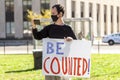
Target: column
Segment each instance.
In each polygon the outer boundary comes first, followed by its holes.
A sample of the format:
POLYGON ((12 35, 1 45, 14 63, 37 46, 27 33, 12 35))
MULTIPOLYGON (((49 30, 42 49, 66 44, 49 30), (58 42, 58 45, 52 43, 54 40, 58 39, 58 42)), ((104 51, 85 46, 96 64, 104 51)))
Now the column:
POLYGON ((39 2, 42 0, 32 0, 32 11, 38 14, 40 14, 40 13, 41 9, 40 11, 41 7, 41 3, 39 2))
POLYGON ((113 21, 112 19, 113 23, 113 33, 116 33, 117 31, 117 7, 115 6, 113 6, 113 13, 112 17, 113 21))
MULTIPOLYGON (((66 9, 65 14, 66 19, 67 18, 71 18, 72 16, 72 10, 71 5, 72 7, 71 3, 72 5, 72 0, 63 0, 67 2, 66 3, 65 6, 66 4, 65 11, 66 9)), ((79 6, 80 6, 80 5, 79 4, 79 6)))
POLYGON ((104 36, 104 7, 101 3, 99 9, 100 10, 99 15, 99 26, 98 26, 100 30, 100 36, 104 36))
POLYGON ((92 5, 92 12, 93 24, 93 28, 92 26, 93 31, 93 35, 96 36, 97 36, 97 5, 98 4, 94 3, 92 5))
POLYGON ((72 14, 72 13, 71 9, 72 11, 71 7, 72 5, 71 4, 72 0, 58 0, 58 3, 62 5, 62 7, 63 5, 65 9, 65 13, 64 18, 71 18, 72 14))
POLYGON ((6 38, 6 34, 5 25, 5 0, 0 0, 0 38, 6 38))
MULTIPOLYGON (((89 6, 88 2, 85 2, 84 5, 84 12, 83 15, 84 13, 84 18, 89 18, 89 6)), ((84 24, 84 33, 86 37, 88 33, 89 35, 89 22, 85 21, 84 24)))
MULTIPOLYGON (((38 14, 40 14, 41 8, 41 0, 32 0, 32 11, 38 14)), ((34 40, 34 44, 38 45, 38 41, 36 40, 34 40)), ((36 49, 39 47, 35 46, 36 49)))
MULTIPOLYGON (((81 16, 81 7, 80 2, 81 1, 77 0, 75 2, 75 18, 80 18, 81 16)), ((80 27, 80 22, 75 22, 75 32, 77 36, 79 32, 80 34, 81 31, 81 27, 80 29, 81 25, 80 27)))
POLYGON ((18 38, 22 38, 23 36, 23 7, 22 0, 14 0, 14 13, 15 27, 15 37, 18 38))
POLYGON ((68 8, 70 8, 66 6, 71 5, 71 2, 66 3, 68 2, 66 1, 72 1, 70 0, 58 0, 58 3, 62 5, 65 9, 65 11, 64 18, 68 18, 66 16, 71 14, 72 13, 68 14, 67 15, 68 12, 68 8))
POLYGON ((107 9, 106 22, 107 30, 107 34, 111 34, 111 9, 110 5, 107 5, 107 9))
POLYGON ((58 3, 59 3, 60 0, 50 0, 50 8, 54 5, 58 3))

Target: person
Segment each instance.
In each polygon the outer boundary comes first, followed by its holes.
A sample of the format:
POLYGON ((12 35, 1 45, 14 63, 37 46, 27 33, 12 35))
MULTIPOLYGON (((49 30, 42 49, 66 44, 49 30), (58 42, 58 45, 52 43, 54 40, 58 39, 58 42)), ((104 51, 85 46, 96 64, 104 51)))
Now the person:
POLYGON ((78 34, 78 39, 82 40, 84 37, 84 35, 82 31, 79 33, 78 34))
MULTIPOLYGON (((40 40, 44 38, 45 38, 49 37, 47 38, 60 39, 65 39, 67 41, 73 41, 71 40, 76 39, 76 37, 73 31, 69 25, 65 24, 63 20, 64 12, 64 8, 63 6, 59 4, 56 4, 52 6, 51 13, 51 17, 53 21, 53 23, 44 27, 42 30, 38 31, 35 24, 34 23, 33 19, 32 22, 32 32, 35 39, 40 40)), ((69 80, 69 78, 61 76, 50 76, 46 75, 45 78, 45 80, 69 80)))

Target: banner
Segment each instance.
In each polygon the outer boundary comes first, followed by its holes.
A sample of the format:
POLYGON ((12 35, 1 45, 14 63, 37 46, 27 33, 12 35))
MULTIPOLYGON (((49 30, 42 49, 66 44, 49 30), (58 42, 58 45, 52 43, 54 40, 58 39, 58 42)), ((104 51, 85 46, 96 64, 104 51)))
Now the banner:
POLYGON ((43 52, 42 73, 45 75, 63 76, 67 76, 82 77, 89 78, 90 76, 90 64, 91 58, 90 60, 91 46, 91 41, 85 40, 75 40, 68 42, 62 39, 52 39, 47 38, 43 39, 43 52))

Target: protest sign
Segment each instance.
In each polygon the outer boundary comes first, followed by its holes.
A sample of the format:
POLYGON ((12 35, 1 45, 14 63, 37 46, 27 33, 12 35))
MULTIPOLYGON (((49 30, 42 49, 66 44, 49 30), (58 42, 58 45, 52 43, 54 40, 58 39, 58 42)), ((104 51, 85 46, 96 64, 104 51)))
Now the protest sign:
POLYGON ((85 40, 74 40, 70 42, 68 42, 62 39, 50 39, 47 38, 43 39, 43 58, 42 69, 42 73, 45 75, 64 76, 70 76, 83 77, 87 78, 90 77, 90 64, 91 58, 90 60, 91 46, 91 41, 85 40))

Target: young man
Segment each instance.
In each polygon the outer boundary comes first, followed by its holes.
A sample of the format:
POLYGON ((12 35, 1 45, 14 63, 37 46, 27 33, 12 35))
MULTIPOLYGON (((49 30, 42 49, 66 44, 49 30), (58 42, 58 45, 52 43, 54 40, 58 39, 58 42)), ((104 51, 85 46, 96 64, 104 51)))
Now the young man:
MULTIPOLYGON (((50 38, 61 39, 65 39, 67 41, 73 41, 71 40, 76 39, 76 37, 70 26, 66 25, 63 20, 64 12, 64 7, 59 4, 55 4, 55 6, 54 4, 51 10, 51 15, 52 13, 51 17, 54 23, 49 25, 45 27, 40 31, 37 31, 36 25, 35 25, 33 21, 32 22, 32 29, 33 35, 35 39, 40 40, 47 37, 50 38)), ((62 77, 58 76, 45 76, 45 80, 69 80, 69 78, 64 77, 60 76, 62 77)))

